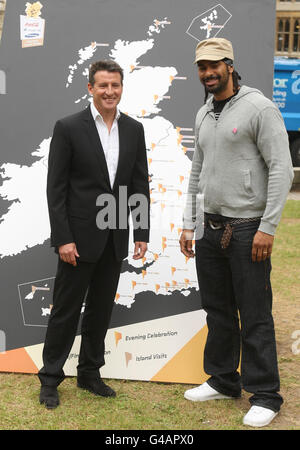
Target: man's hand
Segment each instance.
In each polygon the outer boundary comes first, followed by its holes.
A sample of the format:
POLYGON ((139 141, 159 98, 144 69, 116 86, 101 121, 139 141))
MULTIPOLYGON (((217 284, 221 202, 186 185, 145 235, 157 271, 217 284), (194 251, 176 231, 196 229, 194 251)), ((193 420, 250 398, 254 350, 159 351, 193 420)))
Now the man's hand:
POLYGON ((61 260, 67 263, 71 264, 75 267, 77 266, 76 257, 79 257, 75 243, 68 243, 70 244, 66 244, 59 247, 59 253, 61 260))
POLYGON ((185 229, 182 232, 179 242, 181 251, 184 255, 192 259, 195 255, 194 251, 192 249, 192 243, 194 232, 193 230, 185 229))
POLYGON ((135 242, 135 243, 133 259, 136 260, 143 258, 147 250, 147 244, 146 242, 139 241, 135 242))
POLYGON ((274 238, 274 236, 268 234, 260 231, 257 231, 254 237, 252 247, 252 261, 254 262, 258 262, 263 261, 270 257, 271 256, 274 238))

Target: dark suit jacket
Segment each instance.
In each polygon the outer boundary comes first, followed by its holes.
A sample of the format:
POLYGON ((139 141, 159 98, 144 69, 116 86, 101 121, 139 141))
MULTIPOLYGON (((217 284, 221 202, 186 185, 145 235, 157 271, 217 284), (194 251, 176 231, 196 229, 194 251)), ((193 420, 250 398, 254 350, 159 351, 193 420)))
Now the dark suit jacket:
MULTIPOLYGON (((113 232, 113 237, 116 254, 119 260, 126 258, 128 254, 129 229, 119 229, 119 187, 124 186, 127 190, 127 200, 133 194, 142 194, 147 198, 149 207, 149 193, 148 172, 144 130, 141 123, 122 113, 118 119, 119 135, 119 161, 114 186, 110 186, 108 170, 103 150, 96 126, 89 107, 87 109, 58 121, 55 126, 50 147, 48 167, 47 194, 51 231, 51 245, 57 249, 60 245, 75 242, 81 261, 93 262, 97 261, 101 255, 108 237, 109 229, 98 229, 96 222, 96 217, 99 211, 107 205, 97 206, 96 201, 100 194, 111 194, 116 201, 117 218, 116 222, 117 228, 113 232)), ((149 220, 146 229, 134 229, 134 241, 140 241, 149 242, 149 220)), ((129 212, 128 201, 125 207, 128 216, 129 212)))

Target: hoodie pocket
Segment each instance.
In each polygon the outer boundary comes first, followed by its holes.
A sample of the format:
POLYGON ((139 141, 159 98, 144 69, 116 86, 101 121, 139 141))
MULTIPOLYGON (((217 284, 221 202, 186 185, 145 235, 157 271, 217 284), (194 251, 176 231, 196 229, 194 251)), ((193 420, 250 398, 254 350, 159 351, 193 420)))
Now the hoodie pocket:
POLYGON ((250 194, 253 194, 253 192, 251 178, 251 173, 250 169, 244 169, 243 171, 243 175, 244 187, 245 191, 250 194))

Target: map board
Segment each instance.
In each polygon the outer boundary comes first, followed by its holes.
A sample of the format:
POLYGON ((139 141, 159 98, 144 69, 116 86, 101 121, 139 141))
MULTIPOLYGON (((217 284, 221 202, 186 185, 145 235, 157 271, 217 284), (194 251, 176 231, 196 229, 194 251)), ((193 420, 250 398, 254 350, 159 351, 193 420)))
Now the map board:
MULTIPOLYGON (((132 239, 129 256, 124 262, 106 342, 106 365, 101 371, 102 377, 194 383, 207 379, 202 367, 203 351, 206 335, 206 317, 201 305, 194 260, 185 258, 180 252, 179 243, 184 202, 194 149, 194 122, 196 113, 204 100, 204 92, 193 63, 195 48, 200 40, 216 36, 231 39, 235 53, 235 66, 244 84, 258 88, 272 99, 274 38, 275 0, 224 1, 174 0, 44 0, 32 3, 21 0, 7 0, 0 52, 0 130, 1 142, 0 165, 0 271, 1 283, 0 306, 0 371, 36 373, 42 365, 42 349, 51 306, 57 258, 50 246, 50 231, 46 198, 47 157, 55 120, 86 108, 90 101, 87 89, 88 66, 96 60, 109 59, 117 61, 124 70, 124 90, 119 109, 143 123, 145 131, 150 179, 152 226, 148 253, 143 261, 134 261, 132 239)), ((67 375, 75 375, 80 343, 80 323, 77 337, 64 369, 67 375)))

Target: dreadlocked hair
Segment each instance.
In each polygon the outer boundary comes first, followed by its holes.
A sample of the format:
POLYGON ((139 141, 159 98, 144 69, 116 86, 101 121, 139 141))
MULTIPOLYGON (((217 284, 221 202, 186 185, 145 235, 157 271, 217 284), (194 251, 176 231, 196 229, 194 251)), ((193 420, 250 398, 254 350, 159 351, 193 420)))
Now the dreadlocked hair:
POLYGON ((233 89, 235 93, 237 92, 240 86, 239 84, 239 80, 241 80, 241 76, 239 74, 235 69, 232 74, 233 80, 233 89))

